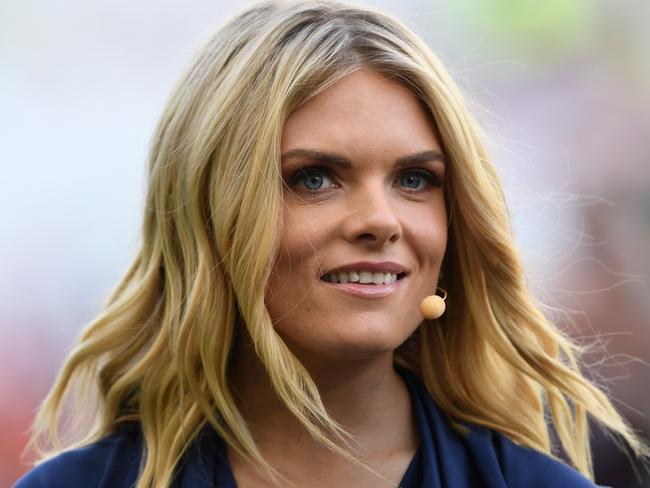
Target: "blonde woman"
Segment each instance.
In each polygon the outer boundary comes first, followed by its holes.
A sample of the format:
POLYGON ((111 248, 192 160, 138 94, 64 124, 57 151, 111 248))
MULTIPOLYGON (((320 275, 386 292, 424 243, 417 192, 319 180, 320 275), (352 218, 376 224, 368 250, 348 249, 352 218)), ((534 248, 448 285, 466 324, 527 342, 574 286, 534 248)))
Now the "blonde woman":
POLYGON ((257 4, 225 24, 205 46, 172 94, 152 142, 142 248, 103 312, 84 331, 37 415, 33 440, 51 440, 42 462, 18 482, 17 487, 301 487, 593 487, 587 416, 622 437, 641 457, 649 454, 603 393, 580 374, 578 348, 539 312, 525 286, 521 265, 512 239, 500 182, 456 85, 426 45, 398 20, 379 12, 326 1, 268 2, 257 4), (57 427, 64 419, 75 441, 57 445, 57 427), (550 427, 556 431, 566 463, 551 450, 550 427))

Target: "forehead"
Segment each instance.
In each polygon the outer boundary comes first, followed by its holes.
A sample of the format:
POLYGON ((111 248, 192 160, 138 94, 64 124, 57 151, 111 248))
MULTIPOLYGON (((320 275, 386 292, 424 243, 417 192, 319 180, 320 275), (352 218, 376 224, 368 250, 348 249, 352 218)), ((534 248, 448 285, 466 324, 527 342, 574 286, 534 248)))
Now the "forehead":
POLYGON ((434 122, 429 111, 419 99, 403 85, 366 69, 361 69, 343 78, 305 103, 289 116, 284 125, 281 145, 282 153, 298 147, 308 147, 314 149, 335 149, 351 156, 358 152, 361 157, 365 152, 378 156, 382 154, 427 149, 439 149, 434 122))

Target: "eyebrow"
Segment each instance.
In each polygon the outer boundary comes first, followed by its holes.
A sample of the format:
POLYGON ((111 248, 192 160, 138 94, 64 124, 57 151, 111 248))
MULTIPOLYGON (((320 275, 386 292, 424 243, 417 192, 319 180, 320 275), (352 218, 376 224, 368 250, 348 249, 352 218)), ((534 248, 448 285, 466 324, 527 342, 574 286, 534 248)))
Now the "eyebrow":
MULTIPOLYGON (((314 160, 326 163, 331 163, 348 168, 352 168, 352 162, 347 158, 337 154, 314 150, 301 148, 296 148, 288 151, 280 157, 282 161, 291 158, 301 158, 314 160)), ((442 152, 435 150, 429 150, 402 157, 398 159, 394 163, 396 167, 402 167, 429 161, 439 161, 446 165, 446 159, 442 152)))

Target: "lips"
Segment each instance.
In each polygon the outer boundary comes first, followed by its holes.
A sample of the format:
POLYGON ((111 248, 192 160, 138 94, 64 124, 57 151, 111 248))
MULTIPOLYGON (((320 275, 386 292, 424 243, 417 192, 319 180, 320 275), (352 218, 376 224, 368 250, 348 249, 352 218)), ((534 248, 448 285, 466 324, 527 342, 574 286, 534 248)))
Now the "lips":
MULTIPOLYGON (((390 273, 385 273, 378 272, 372 273, 375 280, 374 282, 365 282, 366 278, 357 282, 351 281, 330 281, 332 276, 355 275, 355 271, 350 271, 324 275, 327 279, 320 279, 327 288, 350 295, 366 299, 377 299, 391 296, 403 287, 404 280, 399 279, 405 275, 404 272, 398 275, 390 273), (383 276, 387 278, 381 280, 378 278, 383 276)), ((370 275, 370 272, 362 272, 362 274, 370 275)))

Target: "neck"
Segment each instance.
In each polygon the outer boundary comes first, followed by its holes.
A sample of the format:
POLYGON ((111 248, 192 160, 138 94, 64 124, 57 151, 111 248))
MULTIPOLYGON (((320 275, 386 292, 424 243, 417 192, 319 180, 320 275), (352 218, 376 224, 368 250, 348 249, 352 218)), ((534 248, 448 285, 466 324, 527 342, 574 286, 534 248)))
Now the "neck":
MULTIPOLYGON (((393 366, 393 351, 363 360, 346 361, 311 358, 307 361, 299 358, 316 384, 328 414, 346 430, 355 436, 361 449, 368 454, 413 450, 417 442, 417 430, 411 412, 410 399, 407 388, 393 366)), ((256 441, 261 444, 291 450, 293 445, 298 449, 326 449, 311 438, 309 433, 275 394, 265 370, 247 336, 243 334, 234 351, 231 379, 243 413, 256 441)))

